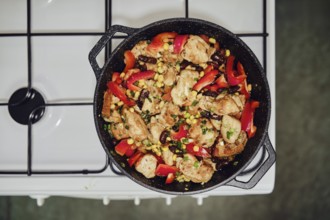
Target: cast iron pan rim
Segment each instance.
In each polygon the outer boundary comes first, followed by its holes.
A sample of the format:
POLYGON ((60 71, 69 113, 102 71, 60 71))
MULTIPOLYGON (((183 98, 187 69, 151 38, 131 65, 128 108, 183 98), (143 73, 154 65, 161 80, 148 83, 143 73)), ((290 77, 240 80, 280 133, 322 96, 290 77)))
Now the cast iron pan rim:
POLYGON ((238 37, 233 33, 227 29, 223 27, 213 23, 206 21, 198 19, 192 18, 173 18, 157 21, 143 27, 137 29, 117 46, 110 55, 103 68, 101 73, 98 77, 94 95, 94 103, 93 108, 95 125, 98 132, 98 136, 101 141, 103 147, 108 155, 110 159, 116 166, 119 170, 132 180, 137 183, 149 189, 162 193, 174 195, 189 195, 206 192, 214 189, 224 185, 238 176, 251 162, 259 151, 264 142, 268 132, 269 123, 271 111, 271 99, 268 81, 266 78, 266 75, 259 61, 255 55, 249 47, 238 37), (236 40, 240 47, 244 48, 249 54, 260 72, 259 76, 261 77, 266 90, 267 106, 268 107, 267 116, 265 123, 265 129, 260 140, 258 146, 247 162, 238 170, 225 180, 219 183, 204 189, 197 190, 193 191, 169 191, 154 187, 146 184, 136 179, 132 176, 123 168, 120 165, 113 157, 109 151, 104 141, 103 137, 99 131, 98 114, 96 111, 97 109, 97 101, 98 91, 100 84, 102 78, 105 73, 106 68, 121 47, 136 36, 138 34, 145 31, 147 29, 152 27, 177 21, 197 23, 213 27, 225 33, 236 40))

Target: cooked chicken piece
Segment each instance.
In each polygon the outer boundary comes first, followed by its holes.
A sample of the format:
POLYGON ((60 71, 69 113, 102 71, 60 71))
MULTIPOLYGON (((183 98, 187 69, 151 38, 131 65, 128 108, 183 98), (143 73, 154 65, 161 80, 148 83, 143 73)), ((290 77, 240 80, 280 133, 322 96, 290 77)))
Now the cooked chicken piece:
POLYGON ((150 96, 151 96, 158 99, 161 99, 161 90, 154 85, 155 82, 152 80, 146 80, 145 83, 147 87, 148 92, 149 90, 150 96))
POLYGON ((165 163, 166 164, 171 166, 175 164, 174 163, 173 157, 174 153, 169 150, 165 150, 167 151, 163 151, 161 155, 161 156, 165 163))
POLYGON ((244 108, 244 107, 246 100, 244 95, 233 95, 229 96, 231 97, 241 112, 244 108))
POLYGON ((142 174, 147 178, 151 178, 155 177, 155 172, 157 165, 157 158, 154 156, 150 154, 146 154, 140 158, 136 163, 135 166, 136 170, 142 174))
POLYGON ((164 81, 163 81, 165 85, 170 86, 172 86, 174 83, 176 79, 177 72, 175 68, 173 67, 169 67, 164 73, 164 81))
POLYGON ((173 51, 173 46, 170 46, 168 51, 164 51, 162 55, 163 60, 165 63, 169 63, 173 65, 174 67, 176 63, 176 62, 180 62, 184 59, 178 54, 171 53, 169 52, 173 51))
POLYGON ((184 176, 191 180, 192 182, 197 183, 203 183, 207 182, 212 178, 214 171, 214 170, 211 165, 202 161, 198 161, 193 155, 189 154, 185 154, 183 158, 181 158, 177 159, 177 166, 184 176))
POLYGON ((126 109, 123 109, 123 114, 125 118, 126 124, 128 126, 129 136, 133 138, 136 141, 141 141, 147 138, 149 133, 147 127, 144 122, 140 115, 135 112, 132 112, 126 109))
POLYGON ((124 124, 122 123, 118 123, 116 124, 112 124, 111 127, 111 132, 116 139, 118 140, 130 137, 128 130, 126 129, 124 124))
POLYGON ((213 169, 214 171, 218 170, 216 168, 216 163, 212 162, 213 161, 209 158, 204 158, 203 161, 204 164, 210 165, 213 169))
POLYGON ((207 97, 203 96, 200 101, 200 102, 199 106, 204 110, 210 111, 212 113, 219 115, 235 115, 239 113, 240 111, 234 100, 229 96, 226 96, 218 100, 210 97, 207 97))
POLYGON ((195 79, 199 77, 199 75, 197 71, 189 70, 183 70, 178 77, 177 84, 177 85, 172 89, 171 94, 174 104, 181 106, 185 105, 187 106, 191 105, 195 98, 192 94, 192 88, 196 82, 195 79))
POLYGON ((210 120, 212 124, 214 127, 215 128, 217 129, 215 130, 220 130, 221 128, 221 120, 218 120, 212 119, 210 120))
POLYGON ((247 142, 247 135, 245 131, 241 131, 235 143, 225 143, 222 138, 219 139, 217 144, 216 147, 217 150, 215 156, 222 157, 227 157, 235 155, 241 153, 244 149, 245 146, 247 142))
POLYGON ((111 103, 112 97, 113 95, 107 91, 105 91, 104 94, 103 98, 103 102, 102 113, 101 111, 102 116, 104 119, 105 120, 109 122, 110 120, 109 121, 110 116, 110 112, 111 108, 110 107, 112 103, 112 101, 111 103))
POLYGON ((160 99, 157 99, 152 96, 149 96, 149 98, 146 98, 143 104, 142 109, 143 112, 147 112, 147 111, 151 114, 149 115, 154 115, 160 113, 161 109, 159 107, 160 99))
POLYGON ((200 37, 199 36, 191 35, 188 39, 182 50, 181 55, 183 58, 195 64, 197 64, 206 63, 209 59, 211 55, 215 52, 215 49, 213 48, 200 37))
POLYGON ((191 138, 193 138, 196 144, 205 147, 211 147, 213 144, 218 134, 214 129, 211 123, 208 119, 203 119, 198 119, 197 123, 189 129, 189 133, 191 138))
POLYGON ((146 49, 148 45, 147 41, 145 40, 146 41, 141 41, 135 45, 131 51, 136 59, 139 55, 143 55, 147 56, 156 57, 157 53, 157 51, 153 51, 149 50, 146 49))
POLYGON ((157 64, 147 63, 145 63, 147 67, 147 70, 152 70, 156 72, 158 68, 157 64))
POLYGON ((151 134, 149 139, 155 144, 157 144, 159 142, 160 136, 164 129, 165 129, 163 125, 158 122, 157 121, 155 117, 153 117, 152 116, 151 121, 148 125, 149 131, 150 129, 150 134, 151 134))
POLYGON ((241 122, 235 118, 227 115, 224 115, 222 119, 222 125, 220 130, 221 132, 221 134, 224 140, 229 143, 234 143, 238 137, 240 133, 241 129, 241 122))
POLYGON ((181 112, 179 107, 175 105, 171 102, 167 102, 161 110, 161 114, 157 116, 157 120, 164 126, 167 127, 172 127, 177 121, 179 117, 177 116, 181 115, 181 112))

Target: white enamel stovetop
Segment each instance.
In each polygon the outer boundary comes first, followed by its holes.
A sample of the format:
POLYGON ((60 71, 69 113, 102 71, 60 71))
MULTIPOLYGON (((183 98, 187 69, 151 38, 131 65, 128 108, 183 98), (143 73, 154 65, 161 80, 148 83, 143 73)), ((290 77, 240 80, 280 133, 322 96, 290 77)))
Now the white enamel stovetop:
MULTIPOLYGON (((87 58, 89 52, 101 35, 62 36, 39 36, 35 33, 78 32, 100 33, 105 31, 105 0, 31 0, 31 45, 31 85, 40 92, 48 103, 69 102, 92 102, 95 85, 95 78, 87 58)), ((47 107, 42 119, 32 126, 32 170, 81 170, 85 169, 96 170, 102 169, 106 163, 106 157, 95 130, 91 105, 85 106, 47 107)), ((111 24, 119 24, 132 27, 140 27, 157 20, 175 17, 184 17, 186 4, 188 2, 189 16, 214 22, 236 33, 263 33, 263 0, 212 0, 206 1, 190 0, 186 1, 182 0, 157 1, 151 0, 113 0, 111 6, 111 24)), ((160 197, 166 198, 166 203, 170 205, 172 196, 157 193, 144 188, 125 177, 116 175, 108 168, 100 174, 52 175, 0 175, 0 195, 27 195, 37 199, 39 205, 43 204, 43 199, 53 195, 95 198, 100 199, 106 204, 113 199, 132 199, 139 205, 140 199, 160 197)), ((0 0, 0 103, 6 103, 17 88, 27 87, 28 75, 27 37, 23 34, 27 31, 27 1, 23 0, 12 1, 8 0, 0 0)), ((7 106, 0 106, 0 171, 27 171, 27 126, 16 123, 9 115, 7 106)), ((267 0, 267 26, 267 75, 272 96, 272 112, 269 130, 270 140, 275 148, 275 0, 267 0)), ((253 189, 247 190, 226 186, 195 196, 199 204, 202 204, 202 199, 209 196, 256 194, 267 194, 273 191, 275 179, 275 165, 271 168, 253 189)), ((255 53, 263 64, 263 37, 241 37, 255 53)), ((121 41, 117 39, 112 42, 114 47, 121 41)), ((99 56, 100 64, 104 59, 104 53, 99 56)), ((251 176, 241 177, 245 181, 251 176)))

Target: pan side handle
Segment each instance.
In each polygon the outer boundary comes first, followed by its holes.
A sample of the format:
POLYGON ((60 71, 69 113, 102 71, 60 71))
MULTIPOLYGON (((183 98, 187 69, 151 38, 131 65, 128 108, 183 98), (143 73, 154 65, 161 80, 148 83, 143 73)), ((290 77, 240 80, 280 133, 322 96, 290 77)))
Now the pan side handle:
POLYGON ((246 182, 240 181, 235 178, 228 182, 226 185, 240 188, 245 189, 250 189, 254 187, 260 180, 271 167, 275 162, 276 158, 276 153, 270 141, 268 134, 266 136, 263 144, 265 148, 268 153, 268 157, 266 159, 262 164, 251 178, 250 180, 246 182))
POLYGON ((96 58, 99 54, 101 51, 113 37, 117 32, 126 33, 128 36, 134 33, 136 30, 137 29, 128 27, 119 25, 114 25, 110 27, 110 28, 101 38, 92 49, 89 54, 89 59, 90 65, 91 65, 97 79, 98 79, 100 75, 103 70, 103 67, 100 67, 97 62, 96 59, 96 58))

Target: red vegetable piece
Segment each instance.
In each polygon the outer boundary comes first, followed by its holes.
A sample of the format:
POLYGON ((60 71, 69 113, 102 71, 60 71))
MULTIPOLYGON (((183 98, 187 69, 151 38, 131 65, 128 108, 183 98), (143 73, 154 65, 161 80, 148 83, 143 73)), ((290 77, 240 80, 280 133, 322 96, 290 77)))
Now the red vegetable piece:
POLYGON ((188 35, 177 35, 174 40, 173 47, 174 47, 173 50, 174 54, 179 54, 181 51, 183 47, 183 46, 186 42, 188 38, 188 35))
POLYGON ((145 71, 136 73, 130 76, 127 80, 127 85, 128 89, 135 91, 140 90, 142 89, 134 85, 134 83, 140 80, 144 80, 153 78, 155 74, 155 72, 150 70, 149 71, 145 71))
POLYGON ((126 152, 125 151, 125 155, 128 157, 130 157, 135 153, 135 149, 133 149, 133 145, 130 145, 126 152))
POLYGON ((205 87, 204 88, 211 91, 216 92, 217 92, 219 88, 220 87, 216 84, 212 85, 209 85, 205 87))
POLYGON ((128 70, 133 68, 135 64, 135 58, 133 54, 130 50, 128 50, 124 52, 124 61, 126 65, 124 71, 125 72, 129 71, 128 70))
POLYGON ((241 83, 246 79, 246 75, 241 75, 235 76, 238 74, 233 68, 235 57, 231 55, 227 59, 226 68, 226 72, 229 85, 233 86, 237 85, 241 83))
POLYGON ((218 86, 220 88, 228 88, 228 83, 223 73, 215 82, 218 86))
POLYGON ((170 184, 174 181, 175 177, 174 173, 169 173, 167 176, 165 183, 166 184, 170 184))
POLYGON ((209 43, 209 37, 206 35, 203 34, 199 35, 206 43, 209 43))
POLYGON ((154 37, 149 45, 148 44, 147 50, 157 50, 161 48, 163 46, 165 38, 166 39, 174 39, 177 35, 177 33, 175 32, 164 32, 159 34, 154 37))
POLYGON ((259 107, 259 102, 257 101, 247 101, 242 112, 241 123, 241 129, 247 132, 249 138, 253 137, 255 134, 257 129, 254 125, 253 123, 254 117, 254 113, 256 108, 259 107))
POLYGON ((126 96, 125 91, 124 89, 114 82, 111 81, 107 83, 108 90, 122 101, 127 105, 130 106, 134 106, 135 104, 136 103, 132 100, 131 100, 126 96))
POLYGON ((193 148, 195 147, 193 146, 197 146, 193 143, 190 143, 186 145, 186 149, 187 153, 189 153, 193 155, 205 158, 207 158, 211 157, 211 156, 208 151, 204 148, 200 146, 199 145, 197 150, 193 148))
POLYGON ((114 72, 112 75, 112 81, 115 82, 119 79, 120 79, 120 73, 118 72, 114 72))
POLYGON ((214 81, 218 73, 218 71, 216 70, 212 70, 212 71, 205 73, 205 75, 193 86, 193 90, 195 90, 199 91, 206 86, 212 84, 214 81))
POLYGON ((213 65, 208 65, 204 70, 205 73, 209 72, 214 69, 213 65))
POLYGON ((214 48, 217 50, 220 50, 220 46, 219 42, 217 42, 214 44, 214 48))
POLYGON ((177 141, 181 139, 182 138, 183 138, 187 137, 188 133, 188 129, 187 131, 185 124, 181 124, 179 127, 179 128, 178 132, 173 132, 171 135, 172 139, 177 141))
POLYGON ((173 173, 173 174, 178 171, 178 168, 174 166, 170 166, 165 164, 159 164, 157 167, 155 172, 157 176, 168 176, 169 173, 173 173))
POLYGON ((117 153, 122 156, 124 156, 127 151, 130 147, 131 146, 127 143, 127 139, 125 139, 121 140, 115 147, 115 149, 116 153, 117 153))
POLYGON ((131 156, 128 160, 128 163, 131 168, 143 155, 143 153, 139 151, 136 152, 136 153, 131 156))

